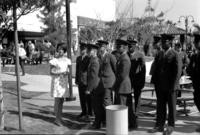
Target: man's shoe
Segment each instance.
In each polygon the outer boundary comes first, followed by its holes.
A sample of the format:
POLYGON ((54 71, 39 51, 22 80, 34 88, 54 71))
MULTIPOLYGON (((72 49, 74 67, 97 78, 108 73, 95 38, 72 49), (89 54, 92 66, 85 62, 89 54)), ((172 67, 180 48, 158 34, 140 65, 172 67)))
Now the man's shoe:
POLYGON ((58 126, 63 126, 63 122, 60 120, 56 120, 55 119, 54 124, 58 126))
POLYGON ((200 132, 200 128, 199 126, 196 130, 196 132, 200 132))
POLYGON ((102 127, 106 128, 106 122, 104 120, 102 123, 102 127))
POLYGON ((163 135, 171 135, 174 130, 174 127, 170 126, 169 125, 163 133, 163 135))
POLYGON ((97 129, 100 129, 101 128, 100 124, 93 123, 91 127, 89 128, 91 129, 95 129, 93 130, 97 129))
POLYGON ((129 131, 130 131, 138 129, 138 124, 134 124, 134 125, 129 126, 129 131))
POLYGON ((77 118, 82 118, 86 116, 84 113, 82 113, 78 115, 77 118))
POLYGON ((155 127, 152 129, 148 130, 149 134, 150 133, 163 132, 164 131, 164 127, 155 127))

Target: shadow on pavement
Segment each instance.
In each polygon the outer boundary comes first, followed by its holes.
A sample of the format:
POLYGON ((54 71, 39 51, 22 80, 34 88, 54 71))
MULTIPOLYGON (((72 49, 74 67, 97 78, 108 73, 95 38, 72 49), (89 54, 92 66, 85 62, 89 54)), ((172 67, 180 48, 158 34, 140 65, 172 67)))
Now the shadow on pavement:
MULTIPOLYGON (((78 115, 70 114, 70 115, 65 114, 65 118, 64 116, 65 119, 63 119, 64 123, 64 126, 72 130, 79 130, 83 128, 88 124, 86 123, 81 123, 74 118, 78 115)), ((55 116, 45 116, 45 113, 44 115, 42 114, 33 113, 29 112, 23 112, 23 116, 30 117, 36 119, 40 119, 50 123, 54 123, 55 118, 53 117, 55 116)), ((13 114, 18 115, 18 111, 14 111, 11 110, 7 111, 11 114, 13 114)))
POLYGON ((179 120, 183 121, 183 124, 176 124, 176 128, 175 131, 183 133, 189 133, 187 134, 195 132, 195 130, 199 125, 200 127, 200 117, 198 116, 180 116, 176 119, 179 120))
MULTIPOLYGON (((81 107, 80 106, 76 106, 68 105, 66 106, 65 104, 63 107, 63 110, 69 110, 80 111, 81 109, 81 107)), ((48 108, 53 108, 53 104, 52 106, 44 106, 48 108)))
MULTIPOLYGON (((2 85, 5 93, 8 93, 12 95, 17 96, 17 88, 16 88, 17 86, 16 81, 2 81, 2 85)), ((26 91, 22 89, 21 88, 21 93, 22 99, 30 99, 34 97, 38 96, 44 93, 45 92, 34 92, 26 91)), ((23 86, 28 84, 26 83, 21 82, 20 85, 23 86)))
POLYGON ((183 124, 176 124, 175 131, 181 133, 188 133, 186 134, 194 133, 196 128, 196 125, 191 123, 192 124, 187 123, 186 125, 186 122, 183 126, 183 124))

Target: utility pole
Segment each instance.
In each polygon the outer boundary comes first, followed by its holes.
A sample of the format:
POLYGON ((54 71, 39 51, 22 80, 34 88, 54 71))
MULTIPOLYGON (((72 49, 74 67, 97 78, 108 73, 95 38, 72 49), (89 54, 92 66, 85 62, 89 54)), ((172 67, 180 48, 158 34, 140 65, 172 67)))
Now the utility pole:
MULTIPOLYGON (((70 4, 71 0, 64 0, 66 1, 65 6, 66 4, 66 31, 67 35, 66 33, 67 45, 67 50, 68 58, 72 60, 71 51, 71 28, 70 13, 70 4)), ((76 100, 75 96, 74 98, 73 95, 72 80, 72 65, 70 65, 69 70, 68 80, 69 84, 69 89, 70 95, 69 99, 66 100, 71 101, 76 100)))
POLYGON ((15 51, 15 70, 16 74, 17 86, 17 93, 18 105, 19 121, 19 130, 22 130, 22 117, 21 102, 21 94, 20 83, 19 68, 19 53, 18 38, 17 23, 17 14, 16 9, 17 11, 17 5, 15 0, 13 3, 13 19, 14 31, 14 35, 15 51))

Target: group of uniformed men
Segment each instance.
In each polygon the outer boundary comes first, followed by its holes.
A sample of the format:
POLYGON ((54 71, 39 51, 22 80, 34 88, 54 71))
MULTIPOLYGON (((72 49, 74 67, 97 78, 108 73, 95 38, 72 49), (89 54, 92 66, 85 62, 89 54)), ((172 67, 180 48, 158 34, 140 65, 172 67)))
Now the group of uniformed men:
POLYGON ((106 124, 105 121, 106 118, 105 107, 109 105, 115 104, 124 105, 128 106, 128 117, 129 129, 137 129, 136 111, 139 106, 139 98, 141 93, 141 89, 144 87, 145 79, 145 73, 146 71, 145 66, 144 55, 140 51, 137 45, 137 41, 133 39, 125 40, 117 39, 115 43, 116 47, 115 53, 108 52, 108 42, 103 40, 98 40, 96 44, 92 44, 80 43, 80 50, 81 56, 77 57, 76 66, 76 84, 78 84, 79 90, 79 94, 82 111, 79 117, 91 116, 94 111, 95 120, 92 126, 93 128, 97 129, 101 128, 101 126, 106 124), (133 90, 135 95, 135 108, 133 108, 132 96, 133 90))
MULTIPOLYGON (((132 39, 126 40, 117 39, 115 43, 117 50, 110 54, 107 50, 108 42, 100 40, 95 44, 90 44, 80 43, 81 55, 77 58, 76 65, 76 85, 78 83, 80 100, 82 112, 79 117, 90 115, 92 115, 94 110, 95 120, 92 127, 98 130, 105 122, 105 107, 114 104, 126 105, 128 108, 128 121, 129 129, 135 129, 138 127, 137 118, 137 112, 139 107, 140 101, 141 90, 144 87, 146 70, 144 56, 139 50, 136 40, 132 39), (132 93, 134 93, 135 107, 133 107, 132 97, 132 93), (113 97, 113 92, 115 93, 113 97)), ((176 110, 176 90, 179 89, 179 81, 183 67, 180 55, 172 46, 173 37, 168 35, 163 35, 160 37, 154 38, 154 47, 157 46, 158 50, 151 68, 150 72, 152 76, 151 81, 154 84, 157 98, 156 119, 155 127, 149 131, 150 133, 161 132, 167 134, 171 134, 173 131, 175 126, 176 110), (167 119, 167 104, 168 106, 168 126, 164 131, 165 123, 167 119)), ((194 91, 194 101, 200 111, 200 70, 200 34, 195 34, 194 44, 197 51, 192 57, 187 70, 192 79, 194 91)), ((200 132, 200 127, 196 131, 200 132)))
MULTIPOLYGON (((177 90, 181 89, 180 88, 179 81, 182 74, 187 71, 187 73, 191 78, 194 90, 194 102, 196 105, 199 111, 200 111, 200 83, 199 85, 200 79, 200 66, 199 68, 200 62, 199 56, 200 52, 200 33, 196 34, 194 32, 194 44, 196 52, 194 53, 190 59, 188 66, 184 66, 187 60, 185 60, 185 56, 175 49, 177 47, 175 43, 175 48, 171 47, 173 46, 173 39, 174 37, 170 35, 163 35, 160 37, 156 37, 154 41, 154 46, 158 48, 156 49, 158 50, 153 63, 152 64, 151 70, 150 72, 152 76, 151 81, 154 85, 157 98, 156 119, 156 123, 154 128, 148 131, 151 133, 159 132, 163 132, 164 134, 169 135, 173 132, 175 126, 176 112, 176 100, 177 94, 179 94, 177 90), (166 120, 168 120, 168 125, 165 131, 164 129, 166 120), (166 115, 167 113, 167 104, 168 106, 168 116, 166 115)), ((200 133, 200 127, 195 130, 200 133)))

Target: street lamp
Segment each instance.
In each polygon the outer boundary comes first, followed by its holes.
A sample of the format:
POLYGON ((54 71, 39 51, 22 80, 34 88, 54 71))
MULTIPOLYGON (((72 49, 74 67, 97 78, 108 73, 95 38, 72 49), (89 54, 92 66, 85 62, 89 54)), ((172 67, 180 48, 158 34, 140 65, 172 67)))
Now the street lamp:
POLYGON ((180 23, 183 18, 185 23, 185 28, 186 32, 185 32, 186 46, 187 44, 187 37, 188 31, 188 27, 189 19, 193 24, 194 20, 194 17, 191 15, 187 15, 189 16, 180 16, 179 19, 178 23, 180 23))

